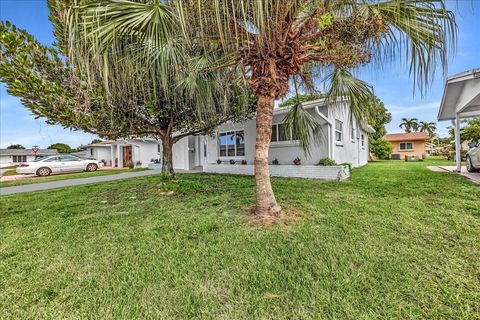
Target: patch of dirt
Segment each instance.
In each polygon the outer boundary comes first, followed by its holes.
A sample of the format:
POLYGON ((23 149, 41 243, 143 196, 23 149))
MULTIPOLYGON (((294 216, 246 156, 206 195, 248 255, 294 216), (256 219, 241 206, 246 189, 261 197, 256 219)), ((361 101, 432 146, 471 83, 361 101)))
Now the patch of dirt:
POLYGON ((248 215, 251 224, 255 225, 268 226, 288 226, 292 225, 297 222, 302 218, 302 214, 301 210, 295 208, 287 207, 283 207, 282 211, 278 215, 272 216, 263 216, 255 214, 255 206, 247 208, 245 211, 248 215))

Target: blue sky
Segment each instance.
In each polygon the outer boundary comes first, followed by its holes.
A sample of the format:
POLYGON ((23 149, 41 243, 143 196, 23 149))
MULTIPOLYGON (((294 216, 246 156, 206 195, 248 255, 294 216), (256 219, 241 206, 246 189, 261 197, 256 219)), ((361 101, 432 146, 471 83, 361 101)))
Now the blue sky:
MULTIPOLYGON (((398 126, 402 117, 415 117, 421 120, 436 121, 436 117, 443 92, 444 80, 442 73, 438 72, 434 82, 423 97, 418 94, 413 95, 412 82, 409 78, 406 67, 397 63, 382 70, 361 70, 358 75, 373 86, 376 94, 385 103, 393 117, 392 123, 387 126, 389 132, 401 131, 398 126)), ((91 141, 95 136, 57 126, 47 125, 44 120, 40 119, 35 120, 28 110, 20 102, 16 97, 9 96, 4 85, 0 83, 0 147, 5 147, 11 144, 19 143, 28 148, 35 144, 44 147, 57 142, 64 142, 74 147, 91 141)), ((447 0, 447 4, 456 16, 458 27, 458 43, 456 55, 449 62, 449 75, 480 67, 480 0, 447 0)), ((42 44, 51 45, 54 41, 51 24, 48 18, 48 10, 44 0, 0 0, 0 19, 9 21, 33 34, 42 44)), ((445 135, 447 123, 438 123, 438 130, 441 135, 445 135)))

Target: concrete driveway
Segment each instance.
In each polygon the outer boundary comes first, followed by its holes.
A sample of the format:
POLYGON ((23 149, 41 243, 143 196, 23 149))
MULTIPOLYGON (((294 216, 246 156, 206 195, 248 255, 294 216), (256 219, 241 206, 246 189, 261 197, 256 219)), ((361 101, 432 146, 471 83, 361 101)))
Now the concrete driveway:
POLYGON ((449 172, 459 174, 467 178, 473 182, 477 184, 480 184, 480 174, 479 172, 475 173, 468 172, 464 166, 461 167, 461 173, 455 172, 456 168, 456 166, 429 166, 428 168, 433 171, 442 172, 449 172))

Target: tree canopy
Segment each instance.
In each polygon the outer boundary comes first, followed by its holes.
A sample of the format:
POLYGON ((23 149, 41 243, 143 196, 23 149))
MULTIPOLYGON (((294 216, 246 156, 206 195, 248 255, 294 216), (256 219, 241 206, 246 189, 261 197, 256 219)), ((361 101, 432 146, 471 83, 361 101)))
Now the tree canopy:
POLYGON ((75 152, 75 150, 71 148, 68 144, 62 143, 56 143, 49 146, 48 145, 48 149, 56 149, 59 153, 63 154, 66 153, 70 153, 75 152))
POLYGON ((7 149, 26 149, 23 145, 19 144, 15 144, 7 146, 7 149))

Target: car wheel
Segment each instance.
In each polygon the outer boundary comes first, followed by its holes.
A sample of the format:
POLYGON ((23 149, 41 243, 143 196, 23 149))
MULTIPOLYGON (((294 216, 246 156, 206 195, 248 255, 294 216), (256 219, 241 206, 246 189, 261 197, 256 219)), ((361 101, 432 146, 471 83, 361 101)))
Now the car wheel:
POLYGON ((91 163, 87 165, 86 171, 92 172, 97 170, 98 166, 96 165, 97 164, 91 163))
POLYGON ((36 171, 36 175, 39 176, 49 176, 52 172, 52 170, 50 168, 46 167, 42 167, 40 168, 36 171))
POLYGON ((474 168, 471 160, 470 156, 467 156, 466 161, 466 167, 468 172, 477 172, 478 170, 474 168))

